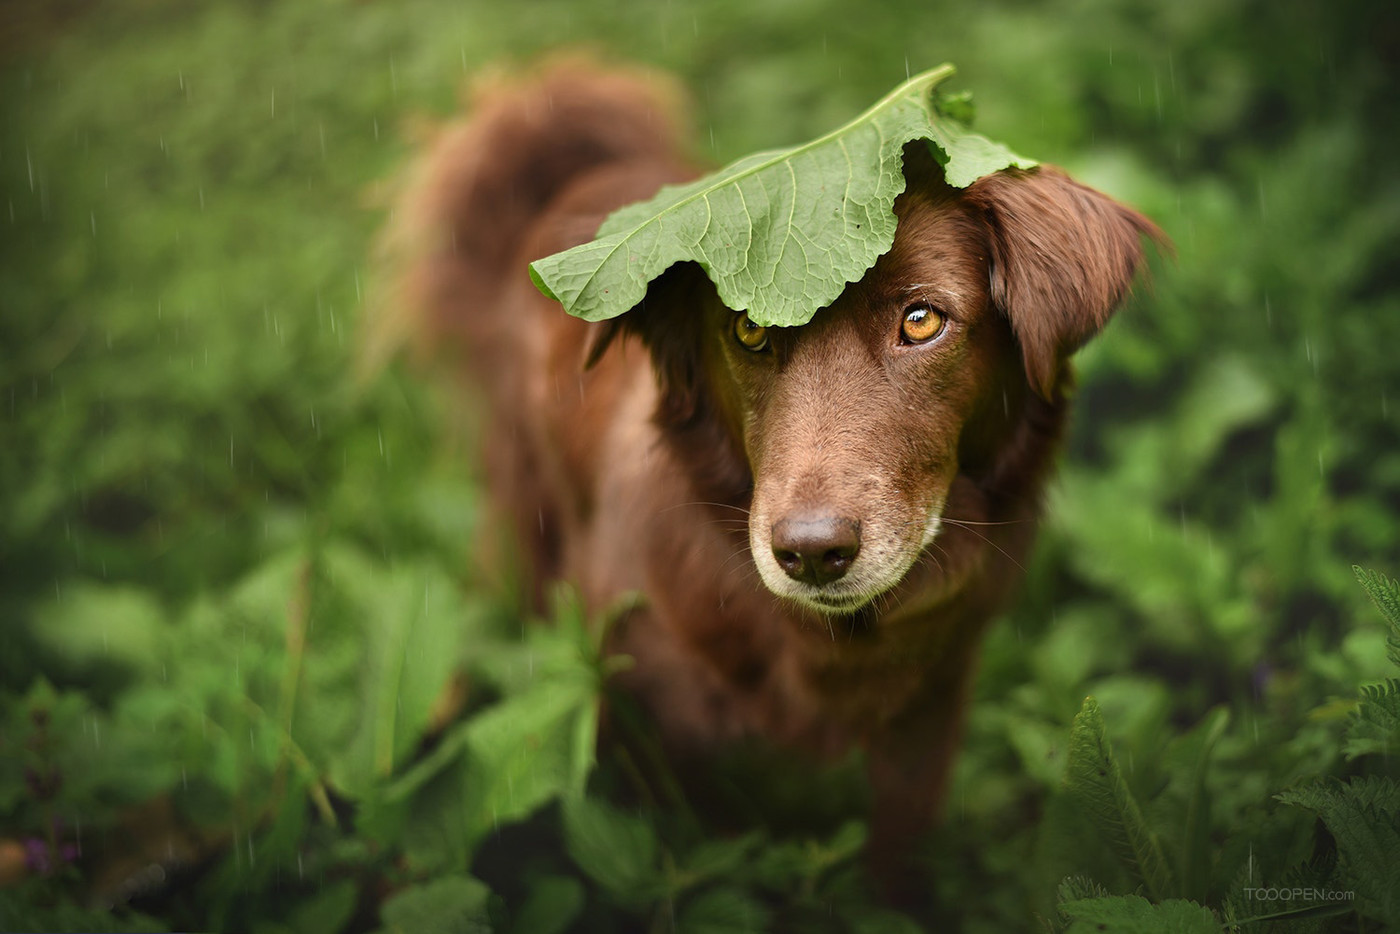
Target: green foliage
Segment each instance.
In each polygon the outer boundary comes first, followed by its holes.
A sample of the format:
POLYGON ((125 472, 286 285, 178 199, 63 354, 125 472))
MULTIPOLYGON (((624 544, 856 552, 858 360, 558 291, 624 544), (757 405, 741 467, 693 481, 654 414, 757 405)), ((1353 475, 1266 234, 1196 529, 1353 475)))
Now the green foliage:
MULTIPOLYGON (((966 187, 981 177, 1009 166, 1029 167, 1036 164, 968 130, 940 106, 936 87, 954 72, 947 64, 908 79, 853 121, 804 145, 747 156, 716 172, 686 184, 667 187, 647 201, 623 207, 607 218, 593 241, 531 263, 530 274, 537 287, 572 314, 594 322, 621 315, 642 300, 648 284, 677 261, 694 260, 706 271, 727 307, 745 311, 758 325, 803 325, 889 250, 895 235, 894 200, 904 190, 903 148, 914 140, 927 140, 950 185, 966 187)), ((966 115, 965 97, 950 109, 966 115)))
POLYGON ((1400 680, 1390 679, 1380 684, 1362 686, 1360 702, 1347 729, 1345 751, 1349 758, 1372 754, 1388 755, 1400 750, 1400 680))
MULTIPOLYGON (((530 11, 482 2, 28 4, 0 39, 5 128, 0 149, 0 929, 353 931, 477 928, 516 932, 643 930, 1008 931, 1100 925, 1220 925, 1243 931, 1358 931, 1398 924, 1386 878, 1395 874, 1396 583, 1350 566, 1400 566, 1400 418, 1393 349, 1400 344, 1400 192, 1389 157, 1400 142, 1392 120, 1394 4, 1125 3, 969 4, 900 1, 853 10, 839 0, 593 5, 541 0, 530 11), (984 103, 978 125, 1142 209, 1172 236, 1177 255, 1080 357, 1076 417, 1026 587, 988 638, 944 826, 920 855, 928 902, 905 914, 879 906, 860 860, 864 823, 769 824, 759 811, 737 830, 701 824, 639 745, 592 762, 598 700, 613 667, 595 651, 603 627, 564 597, 541 626, 496 594, 469 543, 480 538, 472 453, 444 428, 457 407, 397 370, 352 380, 383 185, 416 144, 403 124, 448 113, 463 75, 579 40, 675 71, 696 94, 698 160, 720 165, 779 140, 812 139, 929 63, 953 57, 984 103), (1087 694, 1101 715, 1072 726, 1087 694)), ((792 798, 826 802, 819 775, 802 763, 792 798)), ((943 95, 942 110, 965 122, 965 102, 943 95)))
POLYGON ((1358 568, 1353 569, 1358 579, 1374 603, 1380 610, 1388 625, 1387 651, 1390 662, 1400 668, 1400 583, 1373 570, 1358 568))
POLYGON ((1086 934, 1090 932, 1121 932, 1125 934, 1218 934, 1221 925, 1210 911, 1192 902, 1174 899, 1155 904, 1139 896, 1115 897, 1063 902, 1060 909, 1071 921, 1065 934, 1086 934))
POLYGON ((1100 835, 1118 860, 1128 867, 1153 898, 1159 899, 1175 885, 1156 836, 1146 824, 1136 801, 1127 786, 1108 746, 1102 715, 1096 701, 1091 697, 1086 699, 1070 734, 1066 783, 1082 810, 1096 826, 1100 835))
MULTIPOLYGON (((1157 821, 1149 820, 1126 784, 1112 752, 1098 703, 1087 698, 1071 732, 1064 793, 1076 812, 1094 826, 1097 842, 1112 855, 1130 892, 1117 894, 1083 874, 1064 879, 1058 890, 1057 911, 1067 933, 1083 930, 1168 931, 1219 930, 1214 912, 1180 896, 1195 896, 1205 900, 1222 892, 1210 879, 1222 871, 1233 873, 1231 887, 1225 891, 1220 910, 1232 929, 1287 923, 1321 923, 1334 916, 1351 915, 1393 925, 1400 921, 1394 882, 1400 872, 1400 785, 1393 776, 1375 774, 1340 782, 1337 778, 1314 778, 1276 795, 1277 801, 1315 812, 1327 829, 1327 849, 1307 863, 1278 860, 1276 854, 1259 853, 1269 875, 1258 881, 1253 845, 1244 866, 1212 865, 1214 852, 1230 852, 1211 843, 1212 752, 1225 736, 1229 718, 1220 710, 1176 742, 1178 749, 1164 759, 1164 779, 1152 804, 1157 821), (1183 812, 1173 805, 1172 785, 1190 787, 1190 800, 1183 812), (1179 876, 1169 874, 1162 838, 1169 838, 1179 876), (1167 829, 1179 819, 1185 824, 1178 836, 1167 829)), ((1364 685, 1344 742, 1349 756, 1389 755, 1398 683, 1392 679, 1379 686, 1364 685)), ((1288 814, 1264 814, 1243 822, 1255 835, 1272 836, 1288 821, 1288 814)), ((1377 577, 1358 574, 1364 583, 1377 577)))
POLYGON ((1400 924, 1400 895, 1394 881, 1400 877, 1400 783, 1389 777, 1369 776, 1344 783, 1335 780, 1319 782, 1279 794, 1279 801, 1305 808, 1318 814, 1336 843, 1339 873, 1354 886, 1360 911, 1389 925, 1400 924))
POLYGON ((485 934, 491 930, 485 908, 490 889, 469 876, 445 876, 397 893, 385 902, 382 909, 384 927, 380 929, 381 934, 485 934))

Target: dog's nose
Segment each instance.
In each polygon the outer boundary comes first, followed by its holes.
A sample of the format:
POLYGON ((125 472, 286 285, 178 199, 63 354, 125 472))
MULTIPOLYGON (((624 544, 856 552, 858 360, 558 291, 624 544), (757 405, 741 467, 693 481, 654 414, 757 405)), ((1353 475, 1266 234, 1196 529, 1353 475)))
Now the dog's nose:
POLYGON ((799 516, 781 519, 771 527, 772 550, 775 558, 786 574, 793 579, 811 585, 822 585, 844 577, 860 550, 860 524, 856 520, 834 516, 799 516))

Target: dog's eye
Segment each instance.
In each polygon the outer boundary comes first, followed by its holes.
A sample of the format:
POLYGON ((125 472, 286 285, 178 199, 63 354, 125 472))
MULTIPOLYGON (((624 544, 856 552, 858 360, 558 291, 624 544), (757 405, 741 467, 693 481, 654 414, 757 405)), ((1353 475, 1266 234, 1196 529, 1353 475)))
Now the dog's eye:
POLYGON ((920 303, 907 308, 902 322, 900 335, 902 342, 909 344, 919 344, 928 342, 939 336, 945 327, 946 319, 942 313, 928 305, 920 303))
POLYGON ((735 317, 733 327, 735 336, 739 343, 747 349, 754 352, 764 351, 768 344, 767 328, 756 324, 745 314, 741 313, 735 317))

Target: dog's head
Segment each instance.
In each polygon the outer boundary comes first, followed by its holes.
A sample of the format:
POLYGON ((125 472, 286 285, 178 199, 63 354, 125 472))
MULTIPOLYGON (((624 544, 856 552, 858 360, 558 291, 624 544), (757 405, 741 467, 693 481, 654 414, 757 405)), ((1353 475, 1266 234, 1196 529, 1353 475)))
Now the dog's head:
POLYGON ((896 586, 939 534, 951 485, 960 472, 976 480, 993 474, 1033 394, 1055 405, 1062 401, 1069 355, 1102 327, 1129 287, 1142 257, 1140 234, 1157 235, 1145 218, 1050 168, 1002 172, 961 191, 944 185, 936 165, 911 150, 905 161, 911 184, 895 205, 899 221, 893 247, 861 279, 801 328, 764 328, 722 305, 697 270, 673 270, 615 327, 636 330, 651 350, 663 388, 658 420, 676 431, 719 426, 746 463, 752 486, 748 540, 763 583, 775 594, 826 613, 852 613, 896 586))

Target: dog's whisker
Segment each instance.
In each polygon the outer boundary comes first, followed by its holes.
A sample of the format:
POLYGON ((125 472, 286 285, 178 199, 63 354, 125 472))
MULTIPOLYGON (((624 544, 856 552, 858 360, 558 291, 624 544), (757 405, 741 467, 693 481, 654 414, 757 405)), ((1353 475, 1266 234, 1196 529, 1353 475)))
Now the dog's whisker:
MULTIPOLYGON (((945 522, 950 525, 964 529, 1000 553, 1022 572, 1026 571, 1024 565, 1013 555, 995 541, 978 530, 978 526, 986 527, 991 526, 1009 526, 1032 520, 1011 520, 1000 522, 976 522, 968 520, 959 520, 941 517, 940 521, 945 522)), ((914 519, 905 523, 905 527, 914 526, 921 526, 925 524, 914 519)), ((942 549, 939 539, 935 538, 932 543, 942 549)))
POLYGON ((1017 558, 1010 553, 998 543, 980 532, 976 529, 969 526, 965 529, 980 539, 985 543, 992 547, 1021 571, 1025 573, 1026 569, 1017 558))
POLYGON ((752 512, 749 508, 726 503, 696 500, 677 503, 659 511, 664 514, 671 511, 698 506, 732 510, 738 512, 746 517, 752 512))
POLYGON ((944 515, 940 517, 940 521, 963 527, 971 527, 975 526, 982 527, 1012 526, 1033 523, 1033 519, 1026 518, 996 521, 982 521, 958 519, 944 515))

